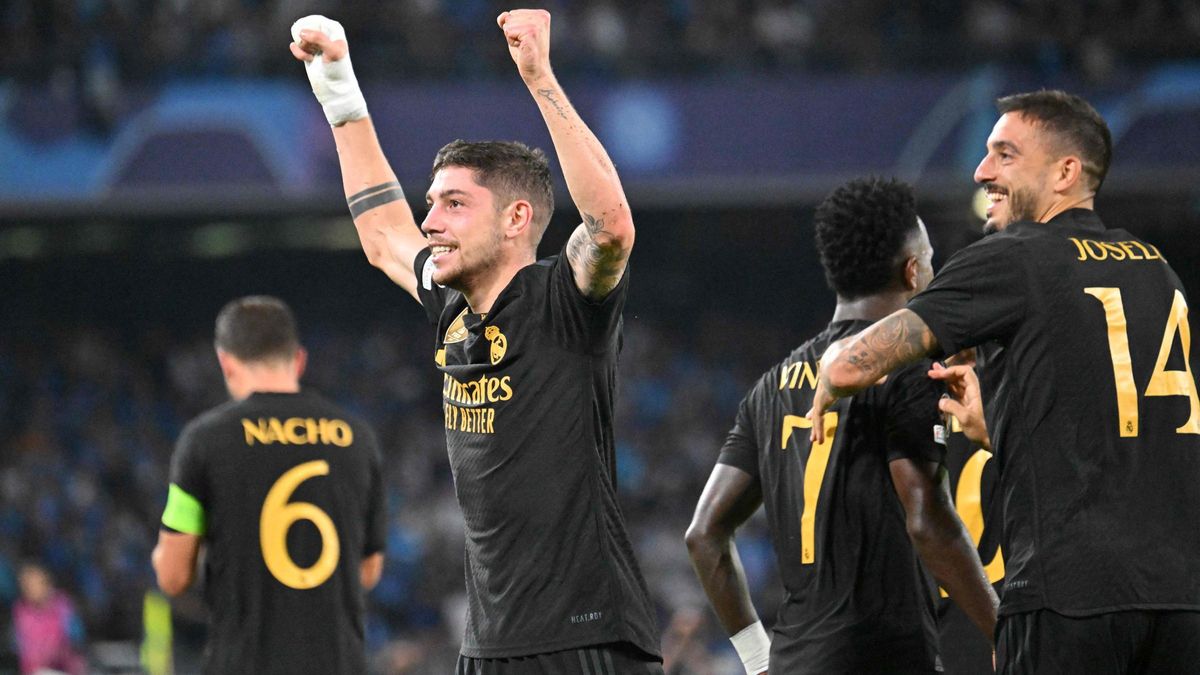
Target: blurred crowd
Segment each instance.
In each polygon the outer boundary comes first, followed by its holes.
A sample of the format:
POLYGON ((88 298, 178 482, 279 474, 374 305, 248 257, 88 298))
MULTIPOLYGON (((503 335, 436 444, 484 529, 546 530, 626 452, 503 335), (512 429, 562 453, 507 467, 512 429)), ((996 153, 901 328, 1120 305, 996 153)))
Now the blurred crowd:
MULTIPOLYGON (((208 334, 174 334, 168 326, 145 326, 124 332, 100 325, 74 325, 55 330, 0 330, 0 620, 0 652, 22 640, 12 624, 22 565, 37 564, 72 598, 79 621, 72 640, 139 642, 143 634, 143 596, 155 585, 149 559, 165 499, 172 442, 187 419, 227 398, 208 334)), ((301 325, 311 358, 305 382, 372 421, 383 438, 390 518, 384 579, 370 595, 367 641, 378 673, 444 672, 453 661, 463 629, 462 524, 445 455, 437 374, 425 347, 432 344, 427 325, 390 322, 363 331, 334 325, 301 325)), ((698 342, 638 319, 627 323, 618 416, 619 485, 627 519, 666 634, 664 644, 679 673, 732 672, 737 663, 712 618, 688 562, 682 536, 740 397, 758 372, 784 354, 772 340, 759 341, 760 354, 736 339, 736 327, 692 333, 725 336, 698 342)), ((778 601, 771 549, 761 520, 754 521, 739 538, 740 551, 766 618, 778 601)), ((177 663, 183 672, 203 637, 203 609, 196 590, 174 603, 177 663)))
MULTIPOLYGON (((651 75, 708 73, 713 71, 817 69, 867 71, 942 67, 998 59, 1055 66, 1070 62, 1089 69, 1096 60, 1130 61, 1195 56, 1200 35, 1200 6, 1187 0, 1092 0, 1066 3, 1049 0, 664 0, 652 3, 637 0, 550 0, 537 4, 553 11, 555 66, 564 71, 651 75)), ((403 78, 483 75, 508 72, 506 53, 493 19, 512 4, 495 0, 363 0, 332 4, 306 0, 10 0, 0 14, 0 33, 7 48, 0 57, 0 73, 41 78, 61 69, 106 69, 121 80, 140 81, 185 76, 236 76, 274 74, 294 69, 285 48, 290 23, 306 13, 331 13, 347 27, 360 75, 403 78)))
MULTIPOLYGON (((913 70, 961 69, 996 62, 1032 68, 1045 77, 1069 71, 1099 83, 1119 76, 1123 68, 1162 60, 1200 57, 1200 4, 1189 0, 1089 0, 1069 3, 1050 0, 887 0, 549 0, 538 4, 553 11, 553 55, 556 71, 567 76, 655 77, 830 72, 883 73, 913 70)), ((347 27, 359 79, 473 79, 509 74, 512 66, 493 19, 511 4, 494 0, 359 0, 334 4, 303 0, 7 0, 0 11, 0 79, 38 85, 84 100, 89 122, 103 129, 119 116, 142 85, 154 86, 182 78, 299 76, 286 47, 291 22, 303 15, 322 12, 335 15, 347 27)))

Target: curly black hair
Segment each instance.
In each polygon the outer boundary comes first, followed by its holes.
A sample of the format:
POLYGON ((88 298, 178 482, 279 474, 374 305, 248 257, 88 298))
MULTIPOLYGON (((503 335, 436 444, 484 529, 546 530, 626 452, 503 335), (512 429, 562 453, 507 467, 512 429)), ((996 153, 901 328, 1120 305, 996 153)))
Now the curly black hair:
POLYGON ((829 287, 841 297, 849 300, 879 292, 889 286, 897 277, 907 239, 919 227, 911 185, 893 179, 885 180, 874 176, 853 180, 836 189, 817 207, 815 215, 815 242, 829 287))

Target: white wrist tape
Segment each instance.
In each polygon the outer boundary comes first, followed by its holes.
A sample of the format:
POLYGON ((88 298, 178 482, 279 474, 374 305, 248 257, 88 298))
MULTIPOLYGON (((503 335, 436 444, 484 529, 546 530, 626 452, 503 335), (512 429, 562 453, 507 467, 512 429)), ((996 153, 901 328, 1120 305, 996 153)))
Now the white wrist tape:
POLYGON ((746 627, 730 638, 733 645, 739 656, 748 675, 756 675, 768 669, 771 642, 760 620, 746 627))
MULTIPOLYGON (((313 91, 322 107, 329 123, 334 126, 368 116, 366 104, 353 71, 349 52, 337 61, 326 61, 320 53, 304 65, 313 91)), ((291 26, 291 36, 295 42, 300 43, 300 30, 315 30, 326 34, 331 41, 345 40, 345 30, 339 22, 320 15, 309 15, 298 20, 291 26)))

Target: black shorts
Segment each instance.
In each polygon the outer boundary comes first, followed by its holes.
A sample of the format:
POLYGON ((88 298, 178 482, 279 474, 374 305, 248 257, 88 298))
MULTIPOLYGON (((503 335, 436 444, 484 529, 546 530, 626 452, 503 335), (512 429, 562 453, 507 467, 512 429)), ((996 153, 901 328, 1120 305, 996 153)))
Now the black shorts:
POLYGON ((459 655, 455 675, 664 675, 662 665, 658 657, 647 654, 631 644, 621 642, 535 655, 501 658, 476 658, 459 655))
POLYGON ((1200 611, 1130 610, 1072 618, 1046 609, 1000 617, 996 643, 997 673, 1012 674, 1075 673, 1091 675, 1200 673, 1200 611))

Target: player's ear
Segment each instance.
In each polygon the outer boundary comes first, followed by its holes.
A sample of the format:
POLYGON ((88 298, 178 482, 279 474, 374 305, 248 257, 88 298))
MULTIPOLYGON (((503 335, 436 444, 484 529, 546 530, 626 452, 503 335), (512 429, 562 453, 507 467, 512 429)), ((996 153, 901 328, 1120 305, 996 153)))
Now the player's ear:
POLYGON ((511 203, 504 211, 504 226, 506 238, 515 238, 530 230, 532 226, 533 208, 529 200, 519 199, 511 203))
POLYGON ((218 360, 224 379, 227 381, 235 375, 237 366, 237 359, 227 352, 218 348, 216 351, 218 360))
POLYGON ((306 369, 307 363, 307 351, 302 347, 298 347, 293 360, 293 366, 297 380, 299 380, 303 375, 306 369))
POLYGON ((917 256, 913 255, 908 257, 905 262, 903 270, 903 282, 905 290, 910 292, 916 290, 920 272, 920 264, 917 256))
POLYGON ((1055 168, 1054 179, 1054 191, 1060 193, 1065 193, 1073 190, 1084 182, 1084 173, 1082 160, 1078 156, 1068 155, 1059 160, 1055 168))

